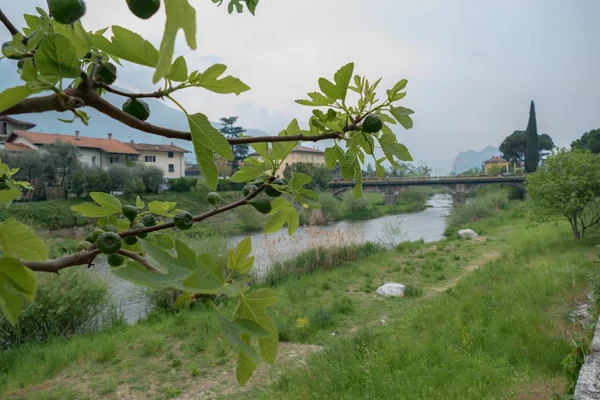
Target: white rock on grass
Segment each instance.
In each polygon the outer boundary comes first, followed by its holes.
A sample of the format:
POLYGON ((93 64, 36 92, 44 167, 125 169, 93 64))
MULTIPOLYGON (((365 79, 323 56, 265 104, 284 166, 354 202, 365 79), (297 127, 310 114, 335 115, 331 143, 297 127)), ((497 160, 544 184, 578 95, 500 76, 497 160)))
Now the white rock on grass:
POLYGON ((466 229, 462 230, 459 230, 458 233, 459 237, 463 239, 471 239, 475 238, 479 236, 476 232, 471 229, 466 229))
POLYGON ((390 297, 404 297, 405 285, 397 283, 387 283, 378 288, 376 292, 381 296, 390 297))

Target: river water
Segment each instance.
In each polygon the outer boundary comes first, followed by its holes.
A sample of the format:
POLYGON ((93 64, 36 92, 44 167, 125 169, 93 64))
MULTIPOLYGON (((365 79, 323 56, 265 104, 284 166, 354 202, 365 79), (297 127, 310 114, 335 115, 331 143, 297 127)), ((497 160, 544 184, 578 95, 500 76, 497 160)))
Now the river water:
MULTIPOLYGON (((291 238, 285 229, 273 234, 265 235, 259 232, 250 234, 255 258, 255 271, 259 276, 266 271, 273 262, 280 261, 293 257, 305 250, 317 247, 377 242, 388 246, 404 241, 414 241, 422 239, 427 242, 441 240, 446 227, 446 219, 452 204, 451 195, 439 194, 433 196, 428 202, 428 208, 422 211, 408 214, 392 215, 364 221, 343 221, 324 226, 300 227, 291 238)), ((109 281, 113 300, 128 322, 132 323, 145 316, 149 311, 147 294, 137 286, 117 278, 110 273, 108 266, 104 260, 95 265, 93 269, 97 274, 109 281)), ((227 240, 228 246, 233 246, 249 235, 232 236, 227 240)))

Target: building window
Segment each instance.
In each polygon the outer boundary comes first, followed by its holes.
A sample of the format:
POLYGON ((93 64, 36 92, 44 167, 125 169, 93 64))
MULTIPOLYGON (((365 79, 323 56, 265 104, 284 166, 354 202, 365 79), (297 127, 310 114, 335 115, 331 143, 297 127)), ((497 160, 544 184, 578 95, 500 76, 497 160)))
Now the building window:
POLYGON ((175 164, 169 164, 168 167, 168 171, 171 172, 175 172, 174 165, 175 164))
POLYGON ((174 158, 174 152, 168 152, 168 158, 174 158))
POLYGON ((114 164, 118 163, 119 159, 118 156, 116 157, 109 157, 109 162, 110 164, 114 164))
POLYGON ((1 127, 1 134, 4 135, 8 135, 8 123, 6 122, 2 122, 1 127))
POLYGON ((94 156, 92 156, 92 163, 91 161, 92 166, 95 166, 96 164, 96 157, 94 156))
POLYGON ((156 162, 156 157, 154 156, 145 156, 145 162, 156 162))

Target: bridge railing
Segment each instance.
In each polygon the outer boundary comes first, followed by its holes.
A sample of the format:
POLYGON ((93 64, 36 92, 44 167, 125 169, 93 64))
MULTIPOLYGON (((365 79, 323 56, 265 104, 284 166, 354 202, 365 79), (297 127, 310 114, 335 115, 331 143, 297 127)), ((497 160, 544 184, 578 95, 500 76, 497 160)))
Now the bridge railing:
MULTIPOLYGON (((362 181, 363 186, 386 184, 392 184, 396 183, 405 185, 411 183, 416 184, 439 183, 470 183, 481 182, 486 183, 501 182, 524 182, 527 176, 523 175, 495 176, 486 175, 482 175, 478 176, 446 176, 434 177, 412 178, 395 178, 367 179, 362 181)), ((330 186, 343 186, 351 184, 355 184, 353 180, 337 180, 329 183, 330 186)))

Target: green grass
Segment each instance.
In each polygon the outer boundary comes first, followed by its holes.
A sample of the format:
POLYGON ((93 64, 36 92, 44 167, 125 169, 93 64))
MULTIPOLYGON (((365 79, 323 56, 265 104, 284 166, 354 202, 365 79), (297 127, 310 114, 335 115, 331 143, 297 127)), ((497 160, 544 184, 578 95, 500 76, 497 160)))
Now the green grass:
MULTIPOLYGON (((330 264, 328 268, 316 268, 303 275, 292 273, 272 282, 282 298, 272 310, 282 341, 321 345, 324 349, 310 357, 305 366, 283 352, 272 376, 275 382, 269 386, 268 371, 253 378, 254 388, 237 388, 234 379, 234 354, 219 334, 214 314, 201 306, 175 315, 155 314, 139 325, 42 344, 25 345, 0 354, 0 398, 33 398, 42 389, 58 398, 111 397, 118 391, 148 398, 165 398, 200 392, 199 387, 215 380, 221 382, 203 390, 221 392, 225 386, 232 398, 301 399, 310 398, 502 399, 535 393, 522 399, 546 398, 532 389, 541 386, 562 395, 565 378, 559 362, 570 352, 567 332, 578 329, 565 318, 577 299, 586 297, 589 279, 597 270, 592 247, 597 239, 573 242, 565 225, 529 229, 518 206, 473 224, 472 228, 489 236, 487 241, 450 241, 404 244, 396 250, 375 252, 364 258, 330 264), (405 298, 381 299, 373 293, 378 286, 389 281, 405 283, 410 289, 405 298)), ((292 272, 315 264, 311 257, 303 256, 291 264, 292 272)), ((232 312, 233 304, 226 301, 223 312, 232 312)), ((301 344, 293 350, 300 353, 301 344)))

